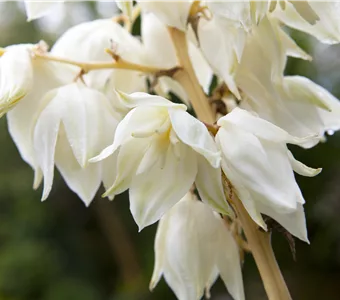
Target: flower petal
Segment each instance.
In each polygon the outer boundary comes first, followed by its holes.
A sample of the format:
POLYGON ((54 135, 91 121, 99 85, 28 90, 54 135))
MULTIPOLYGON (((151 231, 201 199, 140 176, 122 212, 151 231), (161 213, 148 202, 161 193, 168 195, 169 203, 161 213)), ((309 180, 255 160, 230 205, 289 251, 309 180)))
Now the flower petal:
POLYGON ((293 154, 288 149, 288 156, 291 164, 294 171, 300 175, 309 177, 313 177, 319 174, 322 170, 322 168, 315 169, 307 166, 302 163, 294 158, 293 154))
POLYGON ((211 207, 218 212, 225 215, 229 215, 233 216, 233 213, 225 197, 222 184, 221 177, 221 168, 213 168, 204 157, 198 156, 198 170, 195 182, 196 187, 203 202, 211 207))
MULTIPOLYGON (((39 164, 44 176, 44 186, 43 191, 42 200, 45 200, 48 196, 51 190, 53 182, 54 172, 55 148, 56 146, 60 123, 60 117, 58 113, 51 107, 47 107, 41 114, 36 124, 33 137, 34 143, 34 147, 39 164)), ((51 91, 45 95, 45 101, 54 97, 56 93, 55 91, 51 91)))
POLYGON ((189 146, 197 152, 205 157, 214 168, 218 168, 220 165, 220 159, 221 161, 220 153, 217 149, 214 141, 212 137, 204 124, 197 119, 186 112, 181 110, 169 109, 169 115, 171 120, 172 126, 178 137, 182 142, 189 146))
POLYGON ((180 146, 180 156, 176 156, 171 146, 168 149, 164 167, 160 162, 152 167, 147 173, 139 174, 133 178, 129 192, 130 198, 130 209, 135 220, 140 230, 147 226, 152 224, 158 220, 175 204, 188 192, 194 181, 197 171, 197 167, 196 156, 190 148, 181 144, 180 146))

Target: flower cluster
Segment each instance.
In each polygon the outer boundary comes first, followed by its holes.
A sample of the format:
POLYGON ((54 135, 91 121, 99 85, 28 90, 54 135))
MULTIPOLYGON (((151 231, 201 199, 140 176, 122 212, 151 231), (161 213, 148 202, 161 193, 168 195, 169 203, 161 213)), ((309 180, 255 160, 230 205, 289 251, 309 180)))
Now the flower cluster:
MULTIPOLYGON (((309 148, 325 139, 325 133, 340 129, 340 102, 322 87, 302 76, 285 76, 284 71, 288 57, 310 60, 310 56, 297 45, 287 32, 288 27, 309 33, 325 44, 340 43, 339 5, 334 2, 294 1, 182 1, 164 1, 117 1, 123 14, 112 19, 96 20, 80 24, 66 31, 49 51, 46 43, 13 45, 2 49, 0 61, 0 115, 7 114, 8 129, 22 157, 34 170, 34 189, 43 181, 42 201, 47 198, 52 188, 55 165, 69 187, 88 206, 102 183, 107 191, 103 194, 111 199, 129 189, 130 209, 139 230, 160 220, 155 242, 155 268, 150 287, 154 288, 162 275, 180 300, 201 299, 220 274, 228 290, 236 300, 244 300, 238 237, 228 225, 239 217, 231 199, 237 197, 255 223, 267 231, 263 215, 269 216, 299 239, 308 242, 303 205, 305 201, 295 180, 294 172, 304 176, 316 176, 322 169, 312 169, 297 161, 288 149, 287 143, 309 148), (207 97, 214 77, 217 86, 212 94, 222 109, 213 112, 207 97), (141 14, 141 37, 132 36, 131 25, 141 14), (205 118, 204 110, 196 111, 198 118, 188 113, 202 104, 209 118, 205 118), (183 37, 181 46, 172 32, 183 37), (231 186, 229 192, 223 187, 226 179, 231 186), (182 103, 173 103, 174 94, 182 103), (200 200, 192 194, 196 190, 200 200)), ((46 15, 59 3, 26 1, 27 17, 31 20, 46 15)))

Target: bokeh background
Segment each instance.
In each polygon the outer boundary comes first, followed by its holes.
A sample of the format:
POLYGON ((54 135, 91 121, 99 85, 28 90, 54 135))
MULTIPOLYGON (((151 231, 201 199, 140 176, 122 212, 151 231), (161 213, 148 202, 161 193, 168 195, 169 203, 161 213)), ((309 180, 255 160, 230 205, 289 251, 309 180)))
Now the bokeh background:
MULTIPOLYGON (((148 291, 148 284, 152 273, 154 256, 153 245, 156 225, 148 227, 139 233, 130 214, 127 195, 123 195, 112 202, 98 196, 88 209, 69 189, 58 174, 55 179, 53 189, 47 202, 40 203, 41 190, 32 191, 33 173, 29 166, 23 162, 7 130, 6 117, 0 120, 0 300, 95 300, 176 299, 163 279, 152 294, 148 291)), ((275 252, 294 299, 340 299, 340 133, 328 137, 327 141, 310 150, 292 149, 298 159, 313 167, 323 167, 323 172, 315 178, 297 178, 307 202, 305 206, 310 240, 310 246, 296 240, 297 262, 293 261, 288 243, 282 235, 275 233, 273 239, 275 252)), ((36 43, 43 38, 50 46, 71 25, 101 17, 109 17, 115 14, 116 8, 114 2, 86 2, 70 3, 55 10, 52 15, 27 24, 22 2, 0 2, 0 47, 18 43, 36 43)), ((305 34, 293 31, 292 35, 300 46, 315 57, 312 63, 294 59, 289 60, 286 73, 308 76, 340 98, 340 46, 324 46, 305 34)), ((243 266, 246 295, 248 300, 267 299, 251 255, 247 255, 243 266)), ((212 291, 212 300, 231 299, 219 279, 212 291)))

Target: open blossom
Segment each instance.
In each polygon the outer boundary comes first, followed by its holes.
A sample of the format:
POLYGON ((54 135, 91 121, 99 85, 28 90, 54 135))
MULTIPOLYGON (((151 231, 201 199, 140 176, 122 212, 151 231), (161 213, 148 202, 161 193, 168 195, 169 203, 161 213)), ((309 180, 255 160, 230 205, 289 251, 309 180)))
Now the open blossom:
POLYGON ((44 178, 43 200, 47 198, 52 187, 54 171, 54 165, 56 165, 68 185, 83 201, 87 206, 91 202, 102 180, 102 168, 101 164, 88 164, 89 159, 100 152, 110 141, 117 124, 109 102, 103 94, 97 91, 84 86, 82 83, 72 83, 50 91, 44 96, 41 111, 37 119, 33 134, 34 147, 39 165, 42 171, 44 178))
POLYGON ((0 117, 15 106, 18 102, 30 92, 33 84, 33 70, 32 59, 30 49, 33 45, 26 44, 18 45, 7 47, 0 59, 0 117))
MULTIPOLYGON (((297 144, 304 143, 304 139, 293 137, 282 129, 240 108, 235 108, 233 111, 218 121, 220 128, 216 136, 216 141, 222 152, 222 169, 235 188, 239 197, 252 219, 263 228, 266 229, 266 225, 262 218, 261 214, 268 215, 287 229, 290 233, 303 240, 308 242, 303 206, 305 202, 294 176, 294 171, 301 175, 308 176, 316 176, 322 169, 313 169, 308 167, 296 160, 287 148, 286 143, 297 144)), ((306 139, 315 139, 315 137, 307 137, 306 139)))
POLYGON ((175 104, 161 97, 142 93, 134 93, 130 95, 121 95, 133 108, 117 126, 113 144, 102 151, 100 155, 90 161, 96 162, 109 156, 118 150, 117 167, 117 177, 112 187, 106 191, 105 195, 118 194, 129 188, 130 208, 134 218, 140 229, 155 222, 182 197, 188 192, 194 182, 203 200, 222 213, 228 213, 229 208, 223 194, 220 169, 220 154, 204 124, 186 112, 186 106, 182 104, 175 104))
POLYGON ((209 291, 219 274, 229 292, 235 300, 244 300, 244 295, 240 261, 238 248, 232 236, 220 216, 214 213, 209 206, 199 201, 189 193, 166 214, 162 218, 159 223, 155 240, 155 261, 154 270, 149 289, 153 289, 159 281, 162 275, 179 300, 197 300, 202 298, 204 291, 209 297, 209 291))

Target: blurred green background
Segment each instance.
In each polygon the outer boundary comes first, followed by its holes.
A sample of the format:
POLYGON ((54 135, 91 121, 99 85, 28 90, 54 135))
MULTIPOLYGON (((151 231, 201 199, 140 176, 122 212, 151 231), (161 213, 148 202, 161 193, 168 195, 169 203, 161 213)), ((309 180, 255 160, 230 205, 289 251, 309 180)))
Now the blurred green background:
MULTIPOLYGON (((154 256, 153 245, 156 226, 150 226, 139 233, 130 214, 127 195, 123 195, 112 202, 97 197, 90 207, 86 208, 66 186, 60 176, 56 177, 51 195, 45 203, 40 202, 41 190, 32 191, 33 173, 29 166, 23 162, 7 131, 6 118, 1 118, 0 123, 0 208, 0 300, 73 300, 176 299, 163 279, 152 294, 148 290, 148 283, 152 273, 154 256)), ((273 234, 274 249, 294 299, 340 299, 340 134, 334 134, 327 141, 308 151, 294 147, 293 151, 298 159, 313 167, 323 167, 323 172, 315 178, 297 178, 307 201, 305 206, 310 240, 310 246, 296 240, 297 262, 293 261, 287 242, 281 234, 273 234)), ((95 3, 91 2, 71 3, 57 10, 48 17, 27 24, 22 3, 2 2, 0 6, 1 26, 0 45, 5 46, 16 43, 37 42, 42 39, 52 45, 56 38, 71 25, 101 17, 110 17, 116 12, 115 4, 108 2, 95 3)), ((308 76, 340 97, 340 46, 322 46, 305 34, 292 32, 299 45, 316 57, 312 63, 293 59, 288 62, 286 74, 298 74, 308 76)), ((247 300, 265 299, 265 294, 251 255, 247 255, 243 269, 247 300)), ((212 289, 212 299, 231 299, 219 280, 212 289)))

